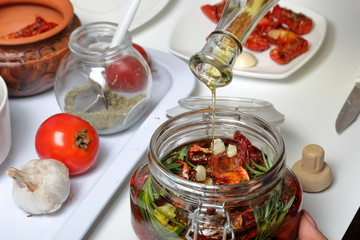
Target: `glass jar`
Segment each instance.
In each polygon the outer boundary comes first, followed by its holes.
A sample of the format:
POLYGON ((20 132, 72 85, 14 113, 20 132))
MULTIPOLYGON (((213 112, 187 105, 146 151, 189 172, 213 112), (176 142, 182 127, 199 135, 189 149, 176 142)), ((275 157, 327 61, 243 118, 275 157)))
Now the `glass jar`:
POLYGON ((150 68, 146 61, 138 51, 132 47, 132 40, 130 34, 127 32, 120 45, 113 47, 109 47, 116 29, 117 25, 113 23, 105 22, 96 22, 84 25, 78 28, 71 34, 69 42, 70 53, 63 59, 56 74, 54 87, 57 100, 59 105, 63 112, 76 115, 86 120, 97 130, 99 134, 111 134, 119 132, 128 128, 138 121, 143 115, 148 105, 151 93, 152 78, 150 68))
POLYGON ((216 109, 213 127, 212 113, 211 108, 180 115, 169 120, 160 126, 153 134, 150 143, 147 162, 141 163, 134 172, 130 181, 130 189, 132 220, 133 228, 140 240, 177 239, 265 239, 269 238, 290 240, 296 239, 298 231, 300 204, 302 200, 302 191, 299 183, 294 174, 286 167, 284 142, 278 130, 259 118, 252 115, 237 111, 216 109), (189 181, 170 172, 160 161, 167 155, 182 146, 192 143, 212 139, 213 132, 215 138, 232 139, 234 133, 238 129, 258 149, 266 150, 266 156, 272 156, 272 166, 264 173, 253 179, 232 185, 215 185, 189 181))

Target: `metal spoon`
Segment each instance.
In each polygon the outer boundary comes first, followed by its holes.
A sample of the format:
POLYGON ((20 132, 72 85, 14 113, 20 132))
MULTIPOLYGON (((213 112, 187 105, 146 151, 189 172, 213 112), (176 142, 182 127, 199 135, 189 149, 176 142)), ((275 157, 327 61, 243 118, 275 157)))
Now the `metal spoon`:
POLYGON ((76 100, 73 106, 74 110, 88 113, 91 112, 96 112, 108 109, 109 104, 104 92, 105 80, 103 74, 103 68, 100 67, 96 68, 92 68, 89 76, 89 80, 91 87, 88 88, 82 91, 76 96, 76 100))

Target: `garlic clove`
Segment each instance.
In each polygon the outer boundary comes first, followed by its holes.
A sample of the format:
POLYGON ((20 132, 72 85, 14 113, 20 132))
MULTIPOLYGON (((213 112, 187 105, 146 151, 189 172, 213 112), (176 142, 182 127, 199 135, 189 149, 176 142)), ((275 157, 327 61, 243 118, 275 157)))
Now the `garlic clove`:
POLYGON ((281 34, 280 30, 276 29, 274 30, 272 30, 268 32, 268 36, 271 38, 275 39, 276 41, 280 36, 280 32, 281 34))
POLYGON ((234 65, 234 69, 241 70, 251 68, 256 66, 258 61, 256 57, 252 54, 248 52, 242 52, 238 58, 236 60, 234 65))
POLYGON ((227 155, 228 157, 232 157, 236 155, 237 153, 237 149, 236 145, 230 144, 229 143, 227 150, 227 155))
POLYGON ((195 167, 196 174, 195 177, 196 181, 201 182, 205 181, 206 179, 206 170, 204 166, 200 165, 199 165, 195 167))
POLYGON ((213 141, 214 146, 213 147, 214 151, 214 155, 216 155, 225 151, 226 150, 224 142, 220 139, 214 139, 214 143, 213 141))
POLYGON ((68 197, 70 193, 70 181, 68 168, 61 162, 53 159, 35 159, 37 160, 32 160, 18 169, 14 168, 6 171, 7 175, 14 179, 13 190, 13 198, 19 207, 32 214, 45 214, 54 212, 61 208, 62 204, 68 197))

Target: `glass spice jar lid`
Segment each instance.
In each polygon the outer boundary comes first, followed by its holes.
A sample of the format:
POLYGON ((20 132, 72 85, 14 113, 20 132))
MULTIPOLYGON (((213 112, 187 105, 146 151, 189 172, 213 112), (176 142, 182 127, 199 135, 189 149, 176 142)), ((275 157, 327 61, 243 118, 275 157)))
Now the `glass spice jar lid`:
MULTIPOLYGON (((236 110, 252 114, 257 116, 261 118, 274 126, 278 126, 284 122, 285 118, 283 114, 276 110, 272 103, 264 100, 248 98, 234 97, 216 97, 216 108, 231 110, 236 110)), ((207 109, 212 108, 212 98, 209 96, 200 96, 198 97, 187 97, 179 100, 178 103, 179 105, 167 110, 166 112, 168 117, 173 117, 185 112, 203 109, 207 109)))

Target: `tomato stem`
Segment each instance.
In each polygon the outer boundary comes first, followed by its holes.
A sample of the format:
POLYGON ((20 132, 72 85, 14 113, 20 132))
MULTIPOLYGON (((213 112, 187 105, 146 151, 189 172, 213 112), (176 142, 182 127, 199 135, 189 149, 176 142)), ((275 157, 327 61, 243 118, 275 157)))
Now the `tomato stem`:
POLYGON ((86 129, 82 129, 84 130, 79 130, 78 133, 75 134, 75 142, 76 146, 84 150, 87 150, 88 146, 88 144, 90 141, 90 137, 86 135, 86 134, 88 130, 86 129))

